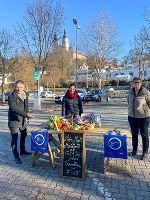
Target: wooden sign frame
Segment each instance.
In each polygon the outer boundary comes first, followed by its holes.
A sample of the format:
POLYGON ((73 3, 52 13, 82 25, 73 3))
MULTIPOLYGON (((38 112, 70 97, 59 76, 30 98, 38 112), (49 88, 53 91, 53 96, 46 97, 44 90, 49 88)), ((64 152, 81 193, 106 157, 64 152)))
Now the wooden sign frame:
POLYGON ((84 130, 80 131, 72 130, 62 130, 61 145, 61 173, 62 177, 67 178, 78 179, 84 179, 85 177, 85 169, 86 155, 85 140, 85 132, 84 130), (79 177, 70 176, 66 176, 63 174, 64 166, 64 139, 65 133, 76 134, 82 134, 82 139, 83 137, 82 144, 82 176, 81 178, 79 177))

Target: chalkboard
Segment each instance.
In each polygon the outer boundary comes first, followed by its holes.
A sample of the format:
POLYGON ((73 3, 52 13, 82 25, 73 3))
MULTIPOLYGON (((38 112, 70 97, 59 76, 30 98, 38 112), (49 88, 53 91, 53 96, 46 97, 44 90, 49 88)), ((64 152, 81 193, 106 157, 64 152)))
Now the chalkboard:
POLYGON ((62 176, 65 177, 70 177, 74 178, 83 179, 85 176, 85 133, 80 131, 63 131, 62 134, 61 148, 62 164, 62 176))

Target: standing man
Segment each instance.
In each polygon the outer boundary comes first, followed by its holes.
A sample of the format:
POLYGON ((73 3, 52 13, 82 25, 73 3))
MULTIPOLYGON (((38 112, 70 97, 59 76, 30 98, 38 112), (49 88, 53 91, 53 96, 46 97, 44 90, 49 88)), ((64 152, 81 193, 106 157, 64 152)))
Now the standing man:
POLYGON ((20 130, 20 155, 29 155, 32 153, 25 150, 25 139, 27 135, 27 121, 32 118, 30 114, 29 116, 28 99, 28 95, 24 90, 24 83, 22 80, 18 80, 15 84, 15 88, 13 92, 9 95, 8 100, 9 109, 8 114, 8 126, 10 130, 12 138, 11 143, 13 153, 17 164, 21 164, 22 163, 20 158, 19 155, 17 148, 18 133, 20 130))
POLYGON ((132 137, 132 145, 133 149, 131 153, 130 154, 131 156, 135 156, 137 152, 138 144, 138 136, 139 132, 140 132, 142 139, 143 153, 142 151, 141 160, 142 160, 146 159, 148 154, 149 142, 148 129, 150 117, 150 94, 148 90, 146 88, 142 87, 142 81, 140 77, 134 77, 133 80, 133 88, 132 86, 128 94, 128 120, 130 125, 132 137))

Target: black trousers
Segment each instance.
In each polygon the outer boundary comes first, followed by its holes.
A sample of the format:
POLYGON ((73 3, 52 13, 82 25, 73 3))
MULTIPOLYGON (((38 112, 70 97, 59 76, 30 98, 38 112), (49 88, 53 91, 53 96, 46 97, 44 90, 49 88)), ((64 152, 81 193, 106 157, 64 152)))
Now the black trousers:
POLYGON ((132 137, 132 143, 133 151, 137 151, 138 145, 138 134, 140 133, 142 138, 143 152, 144 153, 148 153, 149 143, 148 129, 150 118, 150 117, 142 118, 137 118, 129 117, 128 115, 128 120, 130 125, 132 137))
POLYGON ((15 157, 18 156, 19 156, 18 150, 17 149, 18 133, 20 130, 20 136, 21 134, 20 139, 20 152, 23 152, 25 149, 25 139, 27 135, 27 129, 25 128, 18 128, 10 127, 11 134, 12 138, 11 143, 13 153, 15 157))

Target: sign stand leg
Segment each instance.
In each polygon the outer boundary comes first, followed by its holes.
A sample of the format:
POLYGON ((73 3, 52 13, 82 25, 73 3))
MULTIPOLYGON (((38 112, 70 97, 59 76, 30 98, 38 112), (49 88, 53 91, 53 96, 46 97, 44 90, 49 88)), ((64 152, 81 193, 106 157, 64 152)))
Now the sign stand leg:
POLYGON ((104 173, 105 175, 109 167, 110 158, 106 158, 104 162, 104 173))
POLYGON ((61 149, 60 144, 50 133, 49 138, 49 140, 53 142, 57 147, 59 150, 61 149))
MULTIPOLYGON (((106 173, 109 168, 110 160, 111 159, 107 157, 106 159, 105 157, 104 166, 104 174, 106 174, 106 173)), ((123 160, 124 165, 127 170, 128 171, 130 176, 132 176, 132 174, 131 169, 129 164, 128 159, 124 159, 126 160, 123 160)), ((115 159, 117 159, 116 157, 115 159)))
POLYGON ((132 176, 131 168, 130 167, 129 163, 127 159, 125 159, 125 163, 124 161, 125 165, 125 167, 129 172, 130 176, 132 176))
POLYGON ((32 167, 34 167, 36 165, 36 161, 39 159, 42 154, 43 153, 38 152, 34 152, 34 153, 32 161, 32 167))
MULTIPOLYGON (((50 165, 51 163, 53 168, 55 168, 56 164, 55 166, 55 159, 54 158, 56 153, 52 151, 50 144, 49 142, 48 144, 48 150, 50 165)), ((38 152, 34 152, 34 154, 32 160, 32 166, 33 168, 36 164, 36 161, 40 158, 43 153, 38 152)))
POLYGON ((52 165, 52 166, 54 169, 56 165, 55 164, 54 154, 53 154, 50 143, 48 143, 48 148, 49 160, 52 165))

